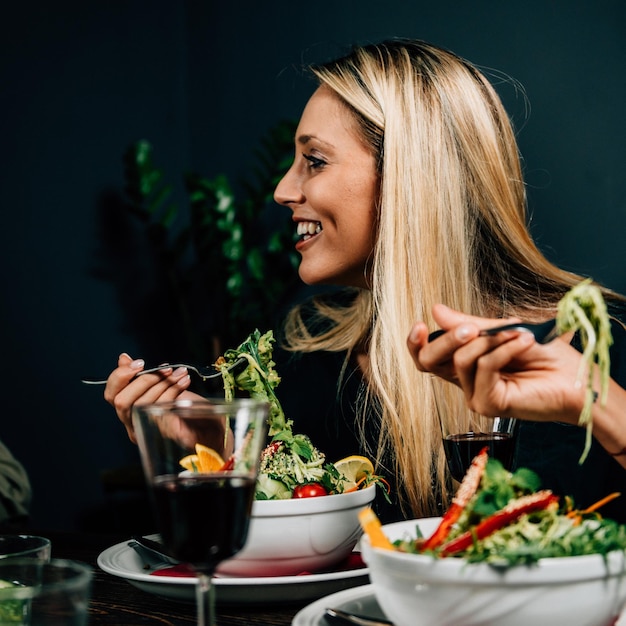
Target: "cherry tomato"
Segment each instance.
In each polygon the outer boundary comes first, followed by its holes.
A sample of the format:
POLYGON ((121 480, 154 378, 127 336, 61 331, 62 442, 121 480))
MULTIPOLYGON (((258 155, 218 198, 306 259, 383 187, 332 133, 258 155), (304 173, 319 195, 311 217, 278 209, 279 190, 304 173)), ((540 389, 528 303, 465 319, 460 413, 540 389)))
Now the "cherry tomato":
POLYGON ((305 498, 323 496, 328 495, 328 493, 322 485, 318 483, 308 483, 310 484, 298 485, 293 490, 292 498, 305 498))

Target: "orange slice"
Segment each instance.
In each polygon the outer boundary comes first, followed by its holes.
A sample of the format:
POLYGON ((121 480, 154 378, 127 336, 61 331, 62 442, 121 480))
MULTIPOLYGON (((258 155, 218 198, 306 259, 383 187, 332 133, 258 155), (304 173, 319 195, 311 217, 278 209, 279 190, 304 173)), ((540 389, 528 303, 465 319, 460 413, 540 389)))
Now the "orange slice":
POLYGON ((199 471, 204 472, 212 472, 219 471, 224 466, 225 462, 217 451, 201 444, 197 443, 195 446, 196 454, 198 458, 199 466, 199 471))
POLYGON ((372 547, 393 550, 393 546, 383 531, 381 523, 379 519, 370 507, 366 507, 359 512, 358 515, 359 521, 363 530, 368 537, 372 547))
POLYGON ((191 472, 199 472, 200 470, 199 463, 199 459, 197 454, 190 454, 179 461, 180 465, 185 469, 191 472))

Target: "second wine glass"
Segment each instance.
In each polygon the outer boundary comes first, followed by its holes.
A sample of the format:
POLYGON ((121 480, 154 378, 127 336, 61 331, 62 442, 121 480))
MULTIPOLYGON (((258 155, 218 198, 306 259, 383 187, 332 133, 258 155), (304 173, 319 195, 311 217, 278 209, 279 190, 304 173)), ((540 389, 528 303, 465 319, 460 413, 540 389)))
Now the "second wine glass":
POLYGON ((478 427, 462 432, 452 432, 442 423, 442 429, 443 443, 449 471, 455 480, 461 481, 475 456, 480 453, 483 448, 487 447, 489 457, 499 460, 508 471, 514 468, 518 422, 515 418, 501 417, 496 417, 492 419, 483 418, 485 423, 478 427))
POLYGON ((197 600, 198 626, 215 626, 214 594, 211 579, 218 565, 241 550, 246 541, 261 452, 266 441, 268 406, 265 402, 249 399, 226 400, 222 399, 206 399, 194 401, 180 401, 134 407, 133 419, 144 471, 150 490, 163 543, 171 555, 193 567, 197 575, 197 600), (184 469, 179 462, 195 455, 208 455, 208 463, 199 462, 192 471, 184 469))

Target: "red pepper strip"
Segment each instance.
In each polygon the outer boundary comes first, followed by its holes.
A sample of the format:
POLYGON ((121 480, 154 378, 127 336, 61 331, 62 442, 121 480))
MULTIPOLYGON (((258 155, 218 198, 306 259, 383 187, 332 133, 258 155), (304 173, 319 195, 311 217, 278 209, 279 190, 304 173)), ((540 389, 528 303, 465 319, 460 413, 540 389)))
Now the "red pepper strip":
POLYGON ((234 469, 234 466, 235 458, 233 454, 223 465, 219 470, 220 471, 228 471, 234 469))
POLYGON ((544 490, 518 498, 510 502, 499 511, 480 522, 477 526, 443 545, 440 552, 441 556, 447 556, 464 550, 471 546, 474 541, 483 539, 498 530, 514 522, 524 514, 545 509, 554 503, 558 503, 558 498, 549 490, 544 490))
MULTIPOLYGON (((220 467, 218 471, 230 471, 234 469, 237 452, 236 450, 224 464, 220 467)), ((277 442, 269 445, 261 454, 262 459, 267 452, 271 446, 275 446, 270 453, 272 454, 277 450, 281 443, 277 442)), ((252 433, 248 432, 241 446, 241 448, 245 447, 246 442, 250 440, 252 433)))
POLYGON ((444 515, 439 525, 431 536, 420 546, 420 550, 432 550, 444 542, 448 535, 452 526, 458 519, 470 500, 476 492, 485 469, 488 459, 487 446, 481 450, 481 451, 473 460, 460 485, 452 501, 451 505, 444 515))

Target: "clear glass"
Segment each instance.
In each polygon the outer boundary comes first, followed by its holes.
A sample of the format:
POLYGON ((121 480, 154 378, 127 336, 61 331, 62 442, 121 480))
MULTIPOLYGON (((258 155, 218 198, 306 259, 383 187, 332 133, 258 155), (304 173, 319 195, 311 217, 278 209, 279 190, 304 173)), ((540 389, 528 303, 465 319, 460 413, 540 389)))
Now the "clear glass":
POLYGON ((251 399, 209 399, 156 404, 134 407, 133 420, 145 475, 149 485, 159 530, 164 544, 172 555, 193 567, 199 580, 196 588, 198 626, 215 626, 215 604, 211 580, 217 566, 224 560, 233 556, 243 548, 247 536, 261 452, 266 442, 269 404, 251 399), (208 452, 208 465, 201 467, 194 464, 191 470, 181 466, 180 460, 208 452))
POLYGON ((51 543, 48 538, 35 535, 13 534, 11 535, 0 535, 0 560, 10 558, 34 558, 43 562, 48 562, 51 557, 51 543))
POLYGON ((446 424, 442 422, 442 437, 448 468, 453 478, 460 482, 463 478, 473 459, 483 448, 487 446, 489 456, 499 460, 507 470, 514 469, 516 454, 518 423, 516 419, 505 417, 496 417, 492 419, 482 418, 480 424, 471 425, 469 429, 461 432, 451 430, 446 424))
POLYGON ((88 610, 93 572, 86 564, 71 560, 55 559, 45 562, 32 558, 11 558, 0 561, 0 626, 88 626, 88 610))

